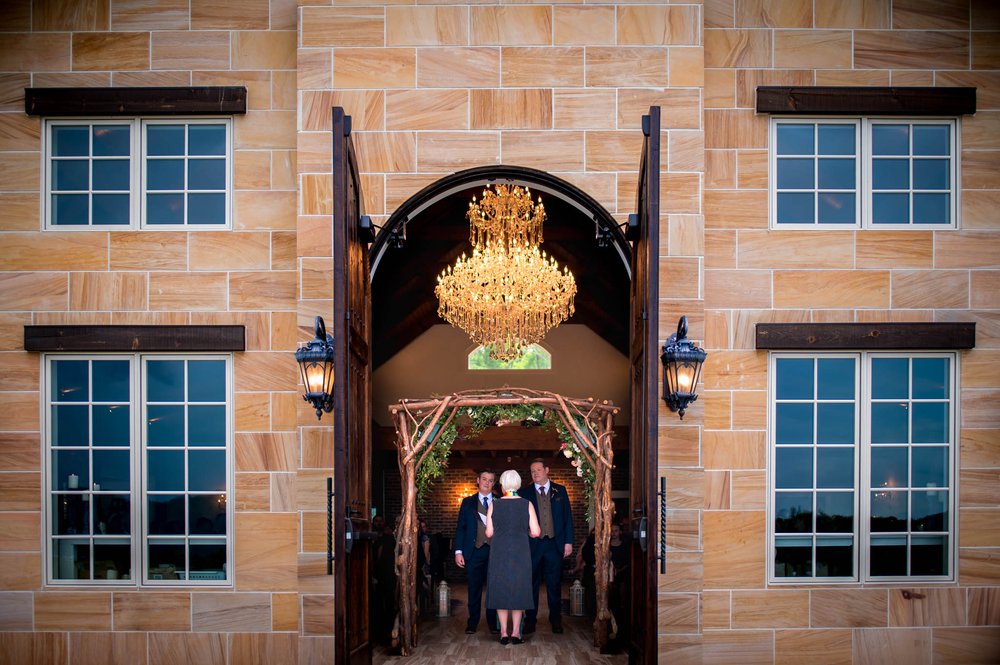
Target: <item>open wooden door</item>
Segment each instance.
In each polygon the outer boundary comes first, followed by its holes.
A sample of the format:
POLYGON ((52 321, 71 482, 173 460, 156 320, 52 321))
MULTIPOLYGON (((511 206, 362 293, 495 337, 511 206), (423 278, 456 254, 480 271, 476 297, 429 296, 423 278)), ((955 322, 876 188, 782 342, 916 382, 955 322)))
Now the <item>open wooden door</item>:
POLYGON ((368 591, 371 541, 357 537, 370 531, 371 501, 370 465, 371 443, 370 285, 368 251, 361 228, 362 196, 355 153, 350 135, 352 122, 341 107, 333 107, 332 112, 333 306, 333 321, 329 328, 334 338, 335 357, 334 434, 334 487, 333 520, 334 527, 335 661, 337 665, 371 662, 372 656, 368 620, 368 591))
POLYGON ((630 552, 631 587, 628 647, 631 663, 651 665, 656 663, 657 631, 657 583, 655 525, 657 520, 656 501, 658 394, 658 264, 659 230, 660 128, 660 107, 652 106, 642 122, 644 138, 638 185, 636 219, 630 220, 629 238, 632 242, 630 329, 630 399, 631 403, 630 444, 631 483, 630 494, 632 542, 630 552))

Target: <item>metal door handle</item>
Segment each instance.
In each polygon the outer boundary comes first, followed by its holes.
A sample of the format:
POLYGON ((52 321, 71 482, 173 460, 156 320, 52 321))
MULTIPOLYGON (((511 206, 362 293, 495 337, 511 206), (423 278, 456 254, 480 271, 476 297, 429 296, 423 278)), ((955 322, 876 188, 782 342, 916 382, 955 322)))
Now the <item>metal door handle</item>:
POLYGON ((333 575, 333 564, 335 555, 333 549, 333 501, 334 497, 333 486, 333 478, 328 476, 327 481, 327 546, 327 575, 333 575))
POLYGON ((353 547, 354 535, 353 522, 351 518, 347 517, 345 520, 345 553, 349 555, 351 552, 353 547))
POLYGON ((660 574, 666 574, 666 480, 664 476, 660 476, 660 491, 658 495, 660 499, 659 552, 658 558, 660 562, 660 574))

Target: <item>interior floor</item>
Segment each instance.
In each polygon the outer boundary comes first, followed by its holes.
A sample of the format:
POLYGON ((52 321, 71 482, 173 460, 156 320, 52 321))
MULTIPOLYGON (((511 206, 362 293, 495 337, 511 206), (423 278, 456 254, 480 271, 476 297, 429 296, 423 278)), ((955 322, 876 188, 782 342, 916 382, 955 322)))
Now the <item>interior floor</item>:
MULTIPOLYGON (((536 632, 527 636, 523 645, 500 645, 498 636, 490 633, 482 620, 477 632, 471 636, 464 633, 468 615, 466 608, 467 589, 463 583, 451 586, 451 612, 449 618, 441 618, 425 613, 418 624, 418 645, 410 657, 404 659, 391 655, 385 646, 379 646, 374 652, 373 663, 405 663, 409 665, 440 665, 446 661, 450 665, 496 664, 513 665, 625 665, 628 661, 627 654, 605 655, 599 653, 593 643, 593 618, 563 615, 564 634, 552 634, 548 623, 546 610, 542 610, 536 632)), ((563 596, 568 597, 568 584, 564 583, 563 596)))

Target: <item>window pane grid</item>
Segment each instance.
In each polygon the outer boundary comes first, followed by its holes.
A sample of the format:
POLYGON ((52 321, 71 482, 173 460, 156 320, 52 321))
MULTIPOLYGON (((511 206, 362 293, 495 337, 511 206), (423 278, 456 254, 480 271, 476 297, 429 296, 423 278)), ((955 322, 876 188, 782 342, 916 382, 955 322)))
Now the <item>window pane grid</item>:
POLYGON ((226 581, 225 553, 227 548, 227 485, 225 479, 225 437, 214 444, 204 442, 197 429, 205 425, 191 411, 204 407, 216 407, 223 421, 220 426, 225 430, 225 401, 192 394, 196 389, 204 394, 204 371, 197 377, 192 376, 192 368, 215 367, 208 391, 225 392, 224 363, 211 360, 148 360, 146 400, 149 413, 159 407, 174 408, 181 419, 179 440, 169 438, 158 441, 151 432, 156 420, 147 416, 147 496, 148 510, 147 577, 149 581, 171 580, 226 581), (192 480, 200 474, 199 483, 204 483, 206 477, 214 476, 214 487, 206 488, 192 480), (206 548, 215 552, 213 556, 199 558, 199 551, 206 548), (179 391, 181 399, 159 399, 179 391))
POLYGON ((870 429, 873 433, 870 478, 870 577, 877 579, 903 578, 912 576, 945 577, 950 575, 951 485, 952 414, 950 377, 952 373, 951 360, 945 357, 913 358, 874 356, 871 362, 872 393, 883 391, 896 394, 872 400, 870 429), (937 393, 936 397, 916 397, 918 391, 937 393))
POLYGON ((951 124, 890 121, 872 124, 872 172, 872 223, 876 225, 903 224, 951 224, 951 193, 953 189, 951 140, 951 124), (940 134, 936 145, 920 146, 916 137, 918 131, 940 134), (879 138, 881 134, 888 135, 905 133, 905 142, 879 138), (887 177, 894 169, 898 175, 887 177), (905 178, 897 177, 905 172, 905 178))
POLYGON ((131 462, 129 445, 109 445, 102 432, 95 432, 95 412, 129 408, 129 386, 124 386, 125 400, 95 400, 95 367, 99 370, 111 364, 128 366, 128 360, 54 360, 49 364, 52 383, 48 401, 53 436, 49 439, 49 484, 51 495, 51 578, 58 580, 78 580, 97 581, 129 579, 131 570, 130 475, 131 462), (73 426, 74 438, 68 441, 60 441, 62 424, 73 426), (59 410, 65 407, 75 409, 77 416, 71 421, 63 421, 59 410), (95 463, 99 456, 105 464, 95 463), (112 479, 110 488, 104 478, 112 479), (122 484, 121 472, 126 475, 122 484))
POLYGON ((813 123, 791 122, 778 122, 775 127, 775 194, 774 202, 776 223, 781 226, 824 224, 855 224, 857 215, 857 129, 855 121, 847 123, 817 122, 813 123))
POLYGON ((955 120, 887 120, 860 118, 841 121, 834 119, 798 120, 772 117, 770 189, 771 228, 863 227, 868 228, 954 228, 956 219, 957 145, 955 120), (847 133, 849 127, 856 130, 853 140, 847 140, 847 133), (850 146, 854 152, 848 155, 845 146, 850 146), (822 139, 824 131, 832 138, 822 139))
POLYGON ((143 166, 145 224, 160 227, 174 225, 180 226, 225 224, 228 204, 226 195, 229 183, 227 171, 228 139, 228 125, 221 123, 180 123, 148 122, 143 126, 146 139, 143 166), (197 138, 191 135, 196 132, 200 134, 197 138))
POLYGON ((93 122, 60 120, 45 122, 46 149, 43 153, 45 181, 43 200, 45 227, 62 229, 113 228, 225 227, 229 226, 231 175, 231 119, 141 120, 136 118, 128 120, 104 120, 93 122), (182 140, 174 151, 158 151, 147 135, 148 127, 177 127, 182 140))
POLYGON ((48 219, 51 225, 60 227, 79 226, 129 226, 131 178, 129 163, 131 159, 131 128, 128 124, 103 122, 81 124, 55 123, 49 125, 47 180, 48 219), (85 132, 86 141, 79 140, 85 132))
MULTIPOLYGON (((224 585, 230 583, 227 562, 230 556, 228 495, 230 491, 228 445, 231 426, 228 413, 230 379, 227 359, 213 356, 174 360, 164 356, 109 357, 96 359, 55 356, 46 359, 46 489, 50 498, 46 512, 48 579, 54 583, 127 585, 162 584, 224 585), (147 406, 148 365, 143 360, 133 378, 133 360, 144 358, 152 362, 179 363, 182 377, 180 399, 163 400, 166 406, 178 406, 185 412, 179 445, 143 446, 143 454, 132 456, 132 449, 147 437, 136 437, 147 406), (180 454, 179 486, 159 489, 149 487, 149 476, 169 475, 169 465, 149 457, 164 452, 180 454), (150 512, 166 508, 159 531, 150 512), (142 547, 133 547, 133 533, 142 533, 142 547)), ((160 386, 172 389, 169 379, 160 386)))
POLYGON ((773 529, 775 534, 774 575, 779 578, 852 579, 855 574, 856 499, 853 454, 857 427, 855 417, 850 416, 849 441, 830 443, 822 410, 829 405, 849 406, 852 414, 856 412, 856 368, 854 359, 841 357, 831 362, 850 365, 849 377, 839 366, 839 378, 819 358, 778 358, 775 364, 775 379, 778 393, 775 398, 775 484, 773 529), (849 394, 839 398, 831 397, 820 378, 824 375, 834 376, 835 389, 849 394), (796 410, 783 410, 781 405, 796 405, 796 410), (802 419, 808 419, 808 427, 803 427, 802 419), (808 436, 808 441, 791 441, 808 436))
POLYGON ((955 364, 952 354, 914 354, 864 353, 854 356, 852 381, 856 381, 856 404, 842 398, 849 374, 835 364, 846 356, 828 355, 773 354, 771 397, 771 498, 769 505, 773 561, 770 577, 774 582, 815 581, 863 581, 881 582, 950 579, 954 574, 954 388, 955 364), (836 424, 849 416, 837 409, 853 408, 855 442, 846 443, 847 429, 836 424), (832 409, 824 420, 823 409, 832 409))

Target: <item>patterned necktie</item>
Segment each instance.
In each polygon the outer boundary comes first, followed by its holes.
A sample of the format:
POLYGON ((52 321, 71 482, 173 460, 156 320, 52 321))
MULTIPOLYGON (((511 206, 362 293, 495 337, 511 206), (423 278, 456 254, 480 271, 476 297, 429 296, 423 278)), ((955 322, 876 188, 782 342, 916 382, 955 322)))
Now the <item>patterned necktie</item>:
POLYGON ((487 497, 483 497, 482 499, 483 507, 488 509, 489 505, 489 502, 487 497))
POLYGON ((545 497, 546 495, 546 489, 543 485, 541 488, 540 486, 540 493, 542 497, 545 497))

